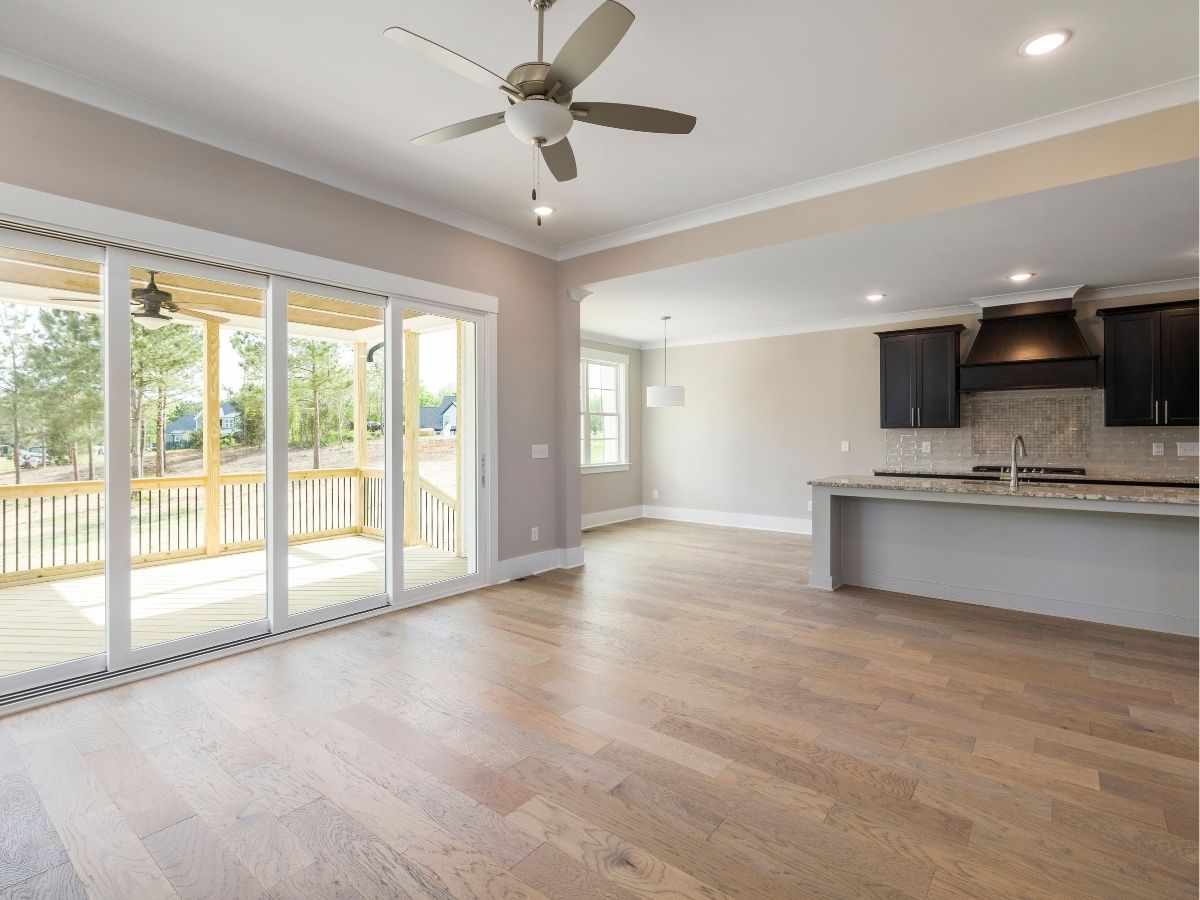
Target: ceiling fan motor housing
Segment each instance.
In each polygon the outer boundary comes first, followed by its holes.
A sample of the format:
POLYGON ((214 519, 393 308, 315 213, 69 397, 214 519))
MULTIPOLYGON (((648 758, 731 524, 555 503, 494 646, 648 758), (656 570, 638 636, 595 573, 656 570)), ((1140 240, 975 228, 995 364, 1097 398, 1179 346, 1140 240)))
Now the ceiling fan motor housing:
POLYGON ((555 102, 539 98, 530 98, 519 102, 509 108, 505 113, 505 122, 511 133, 524 143, 549 146, 557 143, 565 138, 574 123, 574 118, 569 110, 555 102))

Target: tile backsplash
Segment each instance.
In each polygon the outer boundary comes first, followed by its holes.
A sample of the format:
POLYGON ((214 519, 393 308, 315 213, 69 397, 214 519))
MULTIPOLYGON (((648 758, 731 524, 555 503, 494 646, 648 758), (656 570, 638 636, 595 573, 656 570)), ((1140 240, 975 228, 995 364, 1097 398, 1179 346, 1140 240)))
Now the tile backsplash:
POLYGON ((1177 443, 1200 441, 1200 429, 1193 427, 1104 427, 1104 390, 1087 388, 1034 391, 1007 391, 964 394, 961 399, 961 427, 957 429, 889 429, 884 431, 885 466, 920 471, 961 471, 977 464, 1007 463, 1014 434, 1024 435, 1030 465, 1081 466, 1093 473, 1127 474, 1132 477, 1160 477, 1197 476, 1199 459, 1179 456, 1177 443), (1154 443, 1163 443, 1163 456, 1152 455, 1154 443), (927 441, 929 452, 922 450, 927 441))

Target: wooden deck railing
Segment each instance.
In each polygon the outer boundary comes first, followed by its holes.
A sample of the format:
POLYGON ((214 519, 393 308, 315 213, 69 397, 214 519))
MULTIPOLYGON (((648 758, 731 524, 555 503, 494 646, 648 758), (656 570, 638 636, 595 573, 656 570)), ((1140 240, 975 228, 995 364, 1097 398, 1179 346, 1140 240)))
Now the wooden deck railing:
MULTIPOLYGON (((104 481, 90 481, 0 485, 0 584, 74 575, 101 569, 104 557, 104 481)), ((210 501, 219 504, 220 552, 234 552, 262 547, 265 539, 265 473, 222 473, 217 496, 208 498, 204 475, 132 479, 131 484, 130 536, 132 561, 138 565, 205 554, 205 507, 210 501)), ((344 468, 288 472, 288 539, 301 541, 354 533, 383 536, 385 524, 384 470, 344 468)), ((433 548, 456 554, 458 504, 452 497, 423 478, 420 482, 420 540, 433 548)))

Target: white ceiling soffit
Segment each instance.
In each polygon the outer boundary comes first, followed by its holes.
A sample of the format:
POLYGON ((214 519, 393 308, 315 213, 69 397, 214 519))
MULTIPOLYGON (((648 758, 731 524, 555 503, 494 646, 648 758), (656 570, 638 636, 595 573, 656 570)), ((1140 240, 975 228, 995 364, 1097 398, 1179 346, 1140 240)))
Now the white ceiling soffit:
MULTIPOLYGON (((563 258, 1047 138, 1197 99, 1195 0, 1054 0, 1011 0, 993 4, 940 0, 898 5, 871 0, 760 0, 754 3, 706 3, 698 16, 694 0, 627 0, 638 17, 624 41, 578 92, 579 99, 637 103, 692 112, 700 121, 692 136, 648 135, 582 125, 572 133, 581 177, 562 186, 542 178, 546 200, 558 210, 539 230, 529 209, 530 152, 501 127, 432 148, 409 145, 413 135, 503 108, 503 100, 382 38, 383 27, 402 24, 501 73, 533 54, 536 18, 525 0, 447 0, 398 6, 388 0, 333 5, 319 0, 207 0, 203 15, 181 15, 179 5, 150 0, 81 3, 77 0, 6 0, 0 73, 553 258, 563 258), (1075 32, 1069 44, 1044 58, 1021 58, 1015 48, 1029 35, 1064 25, 1075 32), (719 61, 730 59, 753 59, 755 91, 719 61)), ((559 0, 546 19, 548 49, 554 53, 600 0, 559 0)))
POLYGON ((1116 286, 1147 285, 1146 290, 1184 289, 1197 283, 1198 178, 1196 161, 1186 161, 896 222, 833 234, 586 285, 594 293, 581 305, 581 329, 595 337, 654 347, 661 338, 660 315, 671 315, 671 344, 700 343, 902 322, 945 315, 978 315, 979 307, 969 299, 1017 292, 1007 276, 1020 270, 1036 273, 1031 284, 1088 285, 1078 297, 1124 296, 1145 291, 1116 286), (883 302, 870 303, 867 294, 885 293, 883 302))

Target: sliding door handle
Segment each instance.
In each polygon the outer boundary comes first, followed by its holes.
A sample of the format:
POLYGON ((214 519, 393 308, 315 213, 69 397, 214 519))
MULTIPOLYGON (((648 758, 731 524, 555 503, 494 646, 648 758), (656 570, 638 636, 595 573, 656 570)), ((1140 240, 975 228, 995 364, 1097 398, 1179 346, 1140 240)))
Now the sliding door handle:
POLYGON ((1164 424, 1169 424, 1169 400, 1164 400, 1163 403, 1164 420, 1164 424))
POLYGON ((917 406, 916 410, 917 418, 917 427, 921 427, 921 408, 917 406))
POLYGON ((913 427, 915 425, 914 414, 914 408, 910 406, 910 427, 913 427))
POLYGON ((1157 425, 1159 424, 1159 401, 1155 399, 1154 404, 1154 424, 1157 425))

